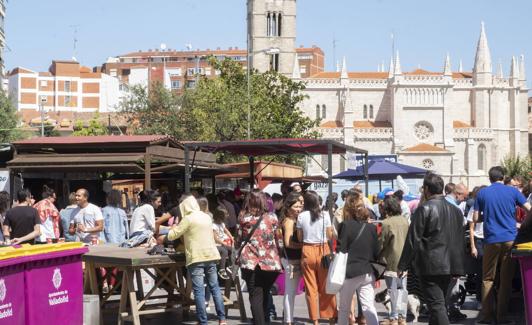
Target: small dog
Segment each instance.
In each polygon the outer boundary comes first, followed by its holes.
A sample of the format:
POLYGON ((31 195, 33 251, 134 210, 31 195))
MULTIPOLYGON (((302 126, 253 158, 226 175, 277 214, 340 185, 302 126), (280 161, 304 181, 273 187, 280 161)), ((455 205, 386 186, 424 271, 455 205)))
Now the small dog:
MULTIPOLYGON (((417 323, 420 311, 421 304, 419 298, 415 295, 409 294, 407 298, 407 309, 414 317, 413 323, 417 323)), ((389 314, 391 310, 391 306, 390 297, 388 290, 384 290, 375 295, 375 301, 384 305, 389 314)))

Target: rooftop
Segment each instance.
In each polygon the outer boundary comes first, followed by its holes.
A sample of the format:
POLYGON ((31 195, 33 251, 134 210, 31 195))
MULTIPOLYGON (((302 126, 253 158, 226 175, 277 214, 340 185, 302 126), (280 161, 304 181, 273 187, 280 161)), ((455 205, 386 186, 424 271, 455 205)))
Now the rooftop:
POLYGON ((422 143, 415 146, 407 148, 402 150, 404 152, 439 152, 443 153, 444 152, 449 152, 446 149, 429 144, 425 143, 422 143))

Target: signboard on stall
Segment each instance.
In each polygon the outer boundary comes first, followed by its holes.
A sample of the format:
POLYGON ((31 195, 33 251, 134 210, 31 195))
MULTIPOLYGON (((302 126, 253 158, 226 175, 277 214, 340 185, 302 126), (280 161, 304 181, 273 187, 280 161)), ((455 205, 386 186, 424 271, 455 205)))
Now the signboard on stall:
POLYGON ((9 175, 9 171, 7 170, 0 170, 0 191, 5 191, 10 192, 10 186, 9 175))
MULTIPOLYGON (((355 169, 360 166, 363 166, 364 162, 364 155, 349 153, 346 158, 347 160, 347 165, 346 163, 347 168, 351 169, 355 169)), ((368 163, 375 160, 384 160, 396 163, 397 161, 397 155, 368 155, 368 163)))

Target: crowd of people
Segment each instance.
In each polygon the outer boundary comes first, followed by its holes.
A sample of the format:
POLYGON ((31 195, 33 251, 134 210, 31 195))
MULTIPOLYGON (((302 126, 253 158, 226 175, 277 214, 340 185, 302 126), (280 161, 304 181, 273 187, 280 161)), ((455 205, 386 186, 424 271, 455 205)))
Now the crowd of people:
MULTIPOLYGON (((191 279, 199 324, 207 324, 209 301, 212 297, 220 325, 227 323, 219 281, 240 275, 246 285, 254 324, 267 324, 275 314, 272 298, 272 288, 281 278, 284 284, 283 323, 295 324, 295 301, 300 283, 304 281, 308 318, 315 324, 324 319, 331 324, 406 324, 410 295, 425 306, 429 324, 447 324, 465 319, 466 315, 460 311, 460 291, 465 274, 472 275, 479 311, 478 324, 510 324, 507 315, 516 263, 509 257, 515 241, 531 241, 529 219, 532 184, 519 177, 505 177, 503 168, 496 166, 489 170, 490 186, 475 187, 470 193, 464 184, 445 183, 439 175, 429 173, 424 177, 420 200, 406 203, 403 191, 388 192, 369 200, 358 186, 340 193, 341 207, 336 206, 337 197, 326 198, 324 203, 317 193, 297 185, 282 188, 282 194, 270 195, 260 190, 244 193, 238 189, 205 196, 199 191, 180 197, 177 203, 155 190, 146 189, 139 194, 139 205, 133 212, 130 221, 122 208, 120 191, 112 190, 107 193, 107 205, 101 208, 89 202, 91 196, 85 188, 70 194, 69 205, 59 211, 55 206, 56 193, 45 185, 40 201, 35 203, 30 192, 24 188, 15 194, 16 204, 10 207, 11 199, 7 193, 0 191, 0 213, 2 217, 2 241, 7 244, 77 241, 88 243, 106 242, 131 247, 141 245, 169 245, 185 253, 187 271, 191 279), (334 253, 347 253, 345 280, 338 294, 329 294, 326 289, 327 276, 334 253), (372 265, 376 262, 386 266, 383 277, 389 299, 389 314, 379 321, 375 304, 377 276, 372 265)), ((116 270, 106 268, 101 274, 110 288, 115 284, 116 270)))

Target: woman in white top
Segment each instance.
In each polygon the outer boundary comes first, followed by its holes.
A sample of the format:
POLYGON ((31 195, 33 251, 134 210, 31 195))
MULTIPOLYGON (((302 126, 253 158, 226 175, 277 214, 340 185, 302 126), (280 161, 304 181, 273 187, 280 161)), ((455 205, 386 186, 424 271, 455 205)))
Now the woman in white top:
POLYGON ((303 242, 301 266, 306 288, 305 293, 309 312, 309 316, 315 325, 319 324, 319 319, 329 319, 330 324, 334 324, 337 316, 336 300, 335 295, 326 294, 325 287, 328 270, 322 266, 321 261, 324 256, 331 253, 327 241, 333 238, 333 230, 331 220, 328 211, 321 211, 319 203, 319 197, 317 193, 313 191, 308 191, 304 196, 304 212, 299 215, 296 226, 299 241, 303 242))
POLYGON ((134 211, 132 215, 130 226, 130 236, 135 237, 135 233, 142 232, 147 230, 152 232, 152 234, 155 233, 156 228, 155 211, 161 204, 161 196, 158 191, 147 189, 139 194, 140 201, 140 205, 134 211))

